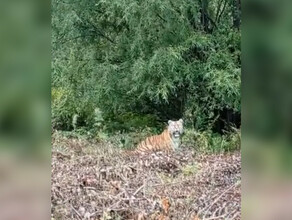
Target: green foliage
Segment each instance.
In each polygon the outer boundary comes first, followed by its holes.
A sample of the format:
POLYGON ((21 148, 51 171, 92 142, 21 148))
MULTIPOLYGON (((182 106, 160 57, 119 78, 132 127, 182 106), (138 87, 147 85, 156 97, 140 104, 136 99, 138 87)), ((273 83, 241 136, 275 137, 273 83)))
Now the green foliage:
POLYGON ((183 141, 184 145, 194 147, 197 151, 201 152, 210 153, 216 153, 229 152, 231 151, 240 149, 241 139, 241 135, 240 130, 235 129, 231 132, 227 132, 223 135, 221 135, 208 131, 199 132, 192 129, 186 129, 185 134, 183 138, 183 141))
POLYGON ((152 128, 152 130, 156 128, 158 129, 163 127, 163 125, 159 124, 156 117, 152 115, 141 115, 129 112, 116 116, 110 115, 112 116, 108 116, 107 131, 112 132, 118 131, 125 132, 129 132, 140 131, 144 130, 148 128, 152 128))
POLYGON ((238 11, 235 12, 233 2, 226 0, 177 1, 147 0, 142 1, 132 0, 127 1, 119 0, 106 1, 102 0, 86 0, 82 1, 64 0, 52 0, 52 40, 53 52, 52 75, 52 114, 53 126, 58 129, 75 130, 94 133, 103 133, 120 131, 127 132, 141 131, 145 126, 160 130, 168 119, 184 118, 187 126, 202 130, 208 130, 212 128, 219 111, 226 108, 240 113, 241 55, 240 40, 241 36, 234 21, 238 18, 238 11), (97 117, 96 108, 102 113, 102 119, 97 117))
POLYGON ((132 149, 136 147, 137 145, 138 144, 147 137, 154 135, 152 134, 157 134, 161 133, 161 130, 154 128, 147 127, 143 129, 141 129, 138 133, 137 131, 127 132, 119 132, 112 134, 108 139, 107 137, 107 141, 111 142, 114 146, 125 149, 132 149))
POLYGON ((73 126, 79 127, 81 126, 89 128, 94 128, 96 125, 96 114, 95 116, 96 106, 92 96, 83 97, 83 99, 79 99, 78 95, 76 95, 76 90, 70 89, 65 88, 52 88, 52 123, 54 127, 61 127, 67 130, 75 127, 73 126), (73 124, 73 118, 75 121, 73 124))

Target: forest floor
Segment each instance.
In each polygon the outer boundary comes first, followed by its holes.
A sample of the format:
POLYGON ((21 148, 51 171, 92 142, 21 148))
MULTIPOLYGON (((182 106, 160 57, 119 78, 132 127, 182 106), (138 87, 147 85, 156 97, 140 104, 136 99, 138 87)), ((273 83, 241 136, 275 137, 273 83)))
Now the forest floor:
POLYGON ((180 151, 168 154, 160 152, 142 156, 125 157, 121 155, 121 150, 108 143, 97 143, 92 141, 73 138, 67 138, 53 134, 52 152, 52 172, 51 209, 52 219, 68 219, 125 220, 129 219, 138 220, 167 220, 232 219, 240 219, 241 199, 241 156, 239 151, 233 153, 208 155, 200 153, 183 146, 180 151))

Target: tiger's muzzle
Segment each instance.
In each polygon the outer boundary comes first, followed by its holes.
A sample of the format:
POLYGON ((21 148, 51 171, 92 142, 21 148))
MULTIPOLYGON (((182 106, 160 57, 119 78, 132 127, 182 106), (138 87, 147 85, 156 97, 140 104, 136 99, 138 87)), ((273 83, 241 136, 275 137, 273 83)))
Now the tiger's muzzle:
POLYGON ((182 134, 178 131, 174 131, 172 135, 174 136, 172 137, 179 138, 181 135, 182 134))

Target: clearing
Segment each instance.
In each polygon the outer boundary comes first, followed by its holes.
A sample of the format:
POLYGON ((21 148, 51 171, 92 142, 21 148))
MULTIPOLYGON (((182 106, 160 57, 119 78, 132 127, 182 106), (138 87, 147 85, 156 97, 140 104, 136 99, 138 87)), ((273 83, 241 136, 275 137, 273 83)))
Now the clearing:
POLYGON ((51 206, 52 219, 69 219, 124 220, 131 219, 135 220, 150 219, 165 220, 234 219, 240 219, 241 199, 241 156, 239 151, 226 154, 206 155, 197 152, 193 149, 182 147, 179 152, 168 154, 160 152, 151 154, 146 156, 126 157, 121 156, 121 151, 109 143, 96 143, 91 141, 73 138, 67 138, 54 134, 53 136, 51 206))

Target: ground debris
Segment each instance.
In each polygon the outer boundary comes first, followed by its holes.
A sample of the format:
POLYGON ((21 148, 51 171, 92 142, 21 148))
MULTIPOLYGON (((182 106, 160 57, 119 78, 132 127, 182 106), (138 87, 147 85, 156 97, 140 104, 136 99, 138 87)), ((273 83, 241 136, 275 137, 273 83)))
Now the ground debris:
POLYGON ((53 152, 62 152, 52 154, 52 184, 51 193, 52 215, 54 219, 135 219, 151 219, 155 220, 160 219, 186 220, 195 219, 240 219, 240 208, 241 192, 240 188, 241 178, 241 161, 240 152, 230 154, 208 155, 195 154, 192 149, 184 148, 180 152, 170 153, 159 152, 143 156, 123 157, 118 149, 108 143, 94 143, 78 141, 70 139, 55 139, 56 141, 53 145, 53 152), (79 144, 76 150, 76 143, 79 144))

